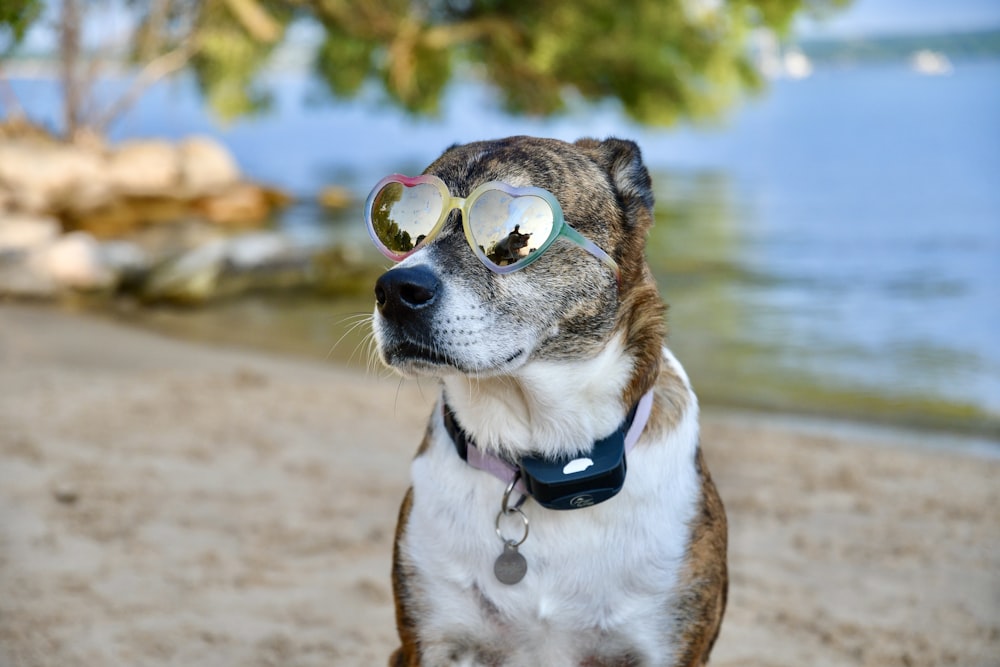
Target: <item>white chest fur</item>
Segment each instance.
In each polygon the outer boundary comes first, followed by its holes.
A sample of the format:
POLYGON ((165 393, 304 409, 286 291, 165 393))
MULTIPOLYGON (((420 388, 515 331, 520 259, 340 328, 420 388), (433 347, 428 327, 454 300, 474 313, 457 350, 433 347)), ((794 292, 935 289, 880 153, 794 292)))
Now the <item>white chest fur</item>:
MULTIPOLYGON (((689 525, 698 495, 699 478, 694 463, 698 434, 697 404, 692 393, 685 416, 663 442, 652 442, 645 436, 629 456, 626 484, 617 497, 595 507, 566 511, 546 510, 529 500, 522 508, 530 521, 530 534, 520 549, 529 564, 525 579, 511 586, 500 583, 493 574, 493 563, 504 547, 494 528, 504 484, 489 474, 468 466, 459 457, 435 410, 430 448, 412 464, 413 504, 401 549, 416 571, 421 601, 419 630, 426 664, 442 665, 571 666, 586 658, 630 654, 645 664, 665 663, 671 655, 671 619, 669 594, 677 580, 690 533, 689 525)), ((512 522, 509 532, 519 535, 519 526, 512 522)), ((667 351, 666 362, 680 367, 667 351)))

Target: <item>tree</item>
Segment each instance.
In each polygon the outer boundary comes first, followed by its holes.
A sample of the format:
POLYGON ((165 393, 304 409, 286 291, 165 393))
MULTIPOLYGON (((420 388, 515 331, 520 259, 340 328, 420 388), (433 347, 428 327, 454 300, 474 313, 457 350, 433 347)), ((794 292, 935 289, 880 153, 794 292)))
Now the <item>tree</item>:
MULTIPOLYGON (((0 3, 0 65, 5 56, 9 55, 24 38, 31 24, 36 21, 42 10, 41 0, 6 0, 0 3)), ((9 114, 14 115, 24 115, 13 92, 9 87, 0 68, 0 104, 10 109, 9 114)))
POLYGON ((42 7, 41 0, 5 0, 0 6, 0 56, 5 55, 24 38, 30 25, 37 19, 41 12, 42 7))
MULTIPOLYGON (((125 0, 137 27, 128 50, 139 70, 133 90, 93 119, 67 113, 68 130, 81 124, 107 125, 150 82, 190 64, 211 106, 225 118, 265 108, 268 98, 257 77, 290 21, 298 17, 315 19, 324 27, 324 37, 315 55, 316 71, 336 96, 353 97, 370 81, 378 81, 390 100, 415 114, 437 111, 443 92, 456 73, 481 78, 497 88, 508 111, 543 115, 558 112, 575 96, 587 101, 618 98, 626 113, 642 123, 667 125, 677 120, 717 115, 743 92, 762 86, 747 46, 753 30, 787 31, 796 13, 829 11, 848 4, 849 0, 551 0, 529 2, 501 0, 125 0)), ((81 0, 61 0, 61 39, 67 100, 72 102, 79 86, 80 41, 73 28, 80 25, 81 0)), ((41 0, 6 0, 0 20, 17 37, 36 16, 41 0)))
MULTIPOLYGON (((255 82, 259 71, 283 35, 284 27, 295 11, 285 2, 261 0, 106 0, 102 3, 85 0, 3 0, 0 4, 0 35, 8 43, 0 42, 0 59, 8 56, 25 35, 30 24, 46 16, 41 7, 48 4, 50 18, 58 35, 58 58, 63 97, 63 130, 68 139, 83 131, 104 132, 109 125, 128 110, 150 85, 187 67, 192 69, 212 108, 223 118, 231 118, 265 107, 268 98, 255 82), (122 93, 108 100, 98 100, 92 91, 103 65, 124 60, 134 67, 134 74, 122 93), (86 16, 96 10, 127 15, 133 29, 125 41, 111 30, 85 41, 86 16)), ((10 88, 6 88, 0 71, 0 88, 5 106, 16 108, 10 88)))
POLYGON ((683 117, 716 116, 740 91, 759 88, 762 80, 751 61, 746 40, 754 29, 769 29, 783 34, 798 11, 828 11, 851 0, 561 0, 525 2, 517 0, 360 0, 303 0, 297 4, 308 8, 327 29, 317 62, 319 72, 337 95, 353 95, 369 79, 378 78, 391 98, 412 112, 436 111, 442 93, 457 66, 465 64, 499 89, 509 112, 547 115, 562 109, 572 94, 590 101, 617 97, 626 112, 640 122, 665 125, 683 117))

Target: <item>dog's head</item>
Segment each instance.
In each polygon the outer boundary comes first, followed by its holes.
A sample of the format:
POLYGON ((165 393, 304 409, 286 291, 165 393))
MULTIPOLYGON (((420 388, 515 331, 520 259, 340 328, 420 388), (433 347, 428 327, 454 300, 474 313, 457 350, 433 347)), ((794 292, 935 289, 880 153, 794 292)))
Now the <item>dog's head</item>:
MULTIPOLYGON (((508 374, 534 360, 585 359, 597 354, 614 332, 622 331, 633 356, 658 358, 662 337, 662 308, 643 257, 646 234, 652 222, 653 198, 650 179, 637 146, 630 141, 585 139, 572 144, 546 139, 517 137, 452 147, 425 170, 443 180, 453 196, 464 197, 483 182, 500 181, 516 187, 532 186, 548 190, 559 200, 566 222, 609 254, 620 266, 620 278, 604 263, 565 239, 557 239, 536 262, 510 274, 495 274, 480 261, 467 242, 459 210, 452 211, 435 239, 382 275, 376 283, 375 337, 381 359, 406 376, 461 374, 482 377, 508 374), (643 301, 645 315, 636 319, 636 300, 643 301)), ((526 240, 517 236, 503 250, 514 253, 526 240)))

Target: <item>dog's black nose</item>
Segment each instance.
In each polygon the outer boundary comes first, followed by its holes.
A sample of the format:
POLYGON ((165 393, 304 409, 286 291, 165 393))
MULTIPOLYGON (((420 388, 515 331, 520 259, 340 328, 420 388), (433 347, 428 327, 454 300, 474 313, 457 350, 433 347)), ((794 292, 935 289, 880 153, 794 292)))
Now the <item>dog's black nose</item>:
POLYGON ((376 281, 375 290, 376 303, 383 316, 390 319, 404 318, 434 303, 440 286, 438 279, 430 269, 420 266, 390 269, 376 281))

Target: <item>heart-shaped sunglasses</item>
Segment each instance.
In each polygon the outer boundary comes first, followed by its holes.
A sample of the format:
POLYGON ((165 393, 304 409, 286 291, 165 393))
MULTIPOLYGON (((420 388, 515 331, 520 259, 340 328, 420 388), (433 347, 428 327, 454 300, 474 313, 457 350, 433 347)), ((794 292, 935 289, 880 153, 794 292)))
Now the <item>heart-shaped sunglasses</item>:
POLYGON ((382 179, 369 194, 365 207, 365 217, 370 237, 383 255, 395 261, 400 261, 431 241, 440 231, 450 212, 455 209, 461 210, 465 234, 470 247, 483 264, 496 273, 505 274, 521 269, 539 258, 558 236, 563 236, 607 265, 619 278, 619 266, 608 254, 565 222, 560 204, 554 195, 544 189, 531 187, 515 187, 494 180, 476 187, 467 198, 454 197, 441 179, 432 175, 411 177, 395 174, 382 179))

